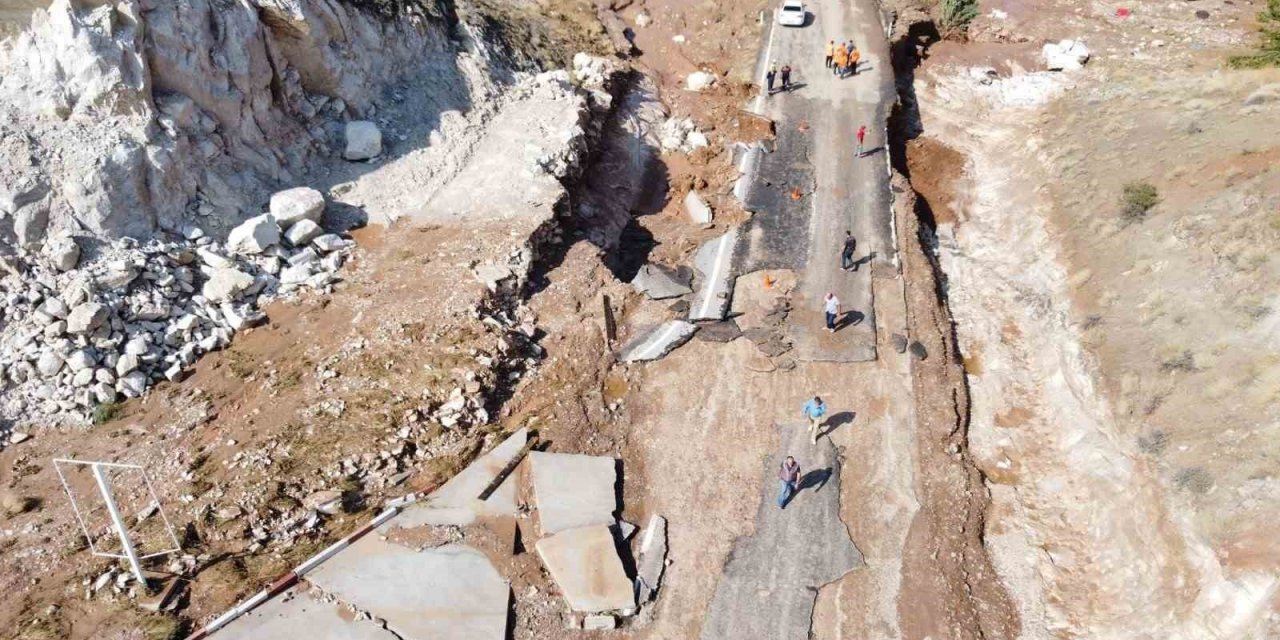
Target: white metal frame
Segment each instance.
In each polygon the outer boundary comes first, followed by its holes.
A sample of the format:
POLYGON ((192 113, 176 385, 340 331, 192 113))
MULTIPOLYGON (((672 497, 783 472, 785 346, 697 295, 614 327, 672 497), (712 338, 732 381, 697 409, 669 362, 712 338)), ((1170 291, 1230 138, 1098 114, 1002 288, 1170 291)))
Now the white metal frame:
POLYGON ((92 461, 86 461, 56 457, 53 461, 63 487, 69 498, 75 515, 93 556, 128 559, 133 574, 140 584, 147 585, 139 561, 151 558, 181 551, 181 546, 163 509, 149 477, 142 465, 92 461), (111 490, 110 482, 104 472, 104 468, 135 469, 141 474, 150 496, 151 504, 155 505, 174 547, 139 557, 128 534, 128 530, 111 490), (122 546, 123 554, 118 554, 100 551, 95 547, 82 513, 61 466, 62 464, 88 466, 94 477, 122 546))

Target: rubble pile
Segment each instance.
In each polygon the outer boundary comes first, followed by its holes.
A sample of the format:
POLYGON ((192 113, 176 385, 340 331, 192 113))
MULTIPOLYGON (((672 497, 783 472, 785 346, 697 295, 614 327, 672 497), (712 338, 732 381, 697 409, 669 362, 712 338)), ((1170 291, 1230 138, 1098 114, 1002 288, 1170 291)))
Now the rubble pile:
POLYGON ((0 414, 18 424, 44 419, 83 422, 96 406, 139 396, 158 380, 177 380, 200 355, 227 346, 235 332, 265 320, 257 305, 265 299, 305 289, 328 291, 355 243, 318 226, 325 202, 319 191, 303 188, 280 192, 271 198, 270 211, 240 224, 222 244, 192 225, 183 228, 177 240, 140 242, 126 238, 104 245, 92 263, 76 268, 81 248, 69 235, 54 238, 38 253, 22 253, 6 259, 1 287, 4 327, 0 340, 0 383, 8 390, 0 414))
POLYGON ((659 139, 663 152, 678 152, 690 153, 699 148, 709 146, 709 141, 706 135, 698 129, 691 118, 670 118, 661 125, 659 132, 659 139))

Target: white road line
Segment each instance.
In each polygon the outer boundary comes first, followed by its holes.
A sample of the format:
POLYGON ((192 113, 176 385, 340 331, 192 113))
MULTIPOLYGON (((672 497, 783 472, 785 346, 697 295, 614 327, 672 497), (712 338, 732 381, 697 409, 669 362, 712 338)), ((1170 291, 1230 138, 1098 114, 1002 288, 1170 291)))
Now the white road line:
POLYGON ((656 352, 649 356, 649 351, 653 350, 655 346, 663 344, 671 337, 671 334, 680 329, 680 325, 674 322, 670 322, 665 330, 655 334, 644 348, 637 353, 633 353, 630 360, 643 360, 658 356, 656 352))
POLYGON ((724 267, 725 250, 730 244, 731 237, 736 237, 736 233, 730 231, 717 240, 720 244, 716 251, 711 276, 707 281, 707 285, 704 289, 705 293, 704 300, 697 306, 697 313, 690 317, 697 318, 705 318, 709 311, 709 307, 714 298, 724 267))
MULTIPOLYGON (((767 40, 766 48, 762 59, 763 63, 759 69, 760 79, 760 87, 764 89, 767 85, 766 77, 769 67, 771 54, 776 27, 773 11, 770 11, 769 24, 769 36, 767 40)), ((765 96, 766 94, 762 93, 757 96, 751 111, 759 115, 763 115, 763 111, 765 96)))

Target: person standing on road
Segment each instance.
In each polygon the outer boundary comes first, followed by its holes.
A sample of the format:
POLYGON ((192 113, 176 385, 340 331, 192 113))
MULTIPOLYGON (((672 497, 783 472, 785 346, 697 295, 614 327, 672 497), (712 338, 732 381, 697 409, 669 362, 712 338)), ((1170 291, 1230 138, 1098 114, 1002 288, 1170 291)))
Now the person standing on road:
POLYGON ((781 87, 783 92, 789 92, 791 87, 791 76, 792 70, 789 65, 784 65, 781 70, 781 87))
POLYGON ((826 415, 827 407, 820 397, 815 395, 813 399, 805 403, 802 407, 802 413, 808 418, 809 422, 808 430, 810 434, 812 444, 816 444, 820 425, 824 416, 826 415))
POLYGON ((774 84, 777 73, 776 65, 772 65, 766 73, 767 95, 772 95, 774 84))
POLYGON ((832 67, 835 44, 834 40, 829 41, 825 47, 825 67, 829 69, 832 67))
POLYGON ((864 153, 864 144, 866 133, 866 126, 862 124, 856 133, 857 144, 856 153, 856 157, 862 157, 864 153))
POLYGON ((846 231, 846 237, 844 241, 841 256, 841 268, 845 271, 857 271, 857 262, 854 261, 853 257, 856 251, 856 239, 852 236, 851 231, 846 231))
POLYGON ((848 54, 848 64, 851 75, 856 76, 858 64, 860 60, 860 51, 851 45, 848 54))
POLYGON ((836 330, 836 319, 840 313, 841 309, 841 303, 838 297, 832 292, 828 292, 825 297, 824 302, 824 310, 827 330, 833 334, 836 330))
POLYGON ((832 68, 834 74, 838 77, 843 77, 843 68, 846 62, 846 60, 844 44, 843 43, 835 50, 832 68))
POLYGON ((778 497, 778 507, 783 510, 796 491, 800 476, 800 467, 796 461, 792 456, 787 456, 785 460, 781 463, 778 474, 780 482, 780 489, 778 497))

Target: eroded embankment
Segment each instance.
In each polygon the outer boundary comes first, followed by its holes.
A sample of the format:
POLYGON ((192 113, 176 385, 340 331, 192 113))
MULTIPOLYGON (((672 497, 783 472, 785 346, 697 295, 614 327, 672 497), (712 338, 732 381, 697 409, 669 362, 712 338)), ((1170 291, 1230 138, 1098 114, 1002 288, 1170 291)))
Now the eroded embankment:
POLYGON ((915 61, 914 38, 928 29, 928 24, 913 26, 895 42, 893 53, 900 86, 907 89, 890 120, 891 151, 895 169, 893 180, 894 212, 906 289, 908 329, 921 348, 915 347, 912 382, 917 404, 919 484, 918 492, 922 505, 908 536, 902 593, 911 594, 898 600, 904 638, 1016 638, 1021 627, 1014 605, 994 569, 983 539, 990 498, 983 476, 968 452, 969 391, 939 268, 933 253, 934 215, 927 202, 913 189, 905 159, 906 141, 919 127, 910 88, 915 61))

